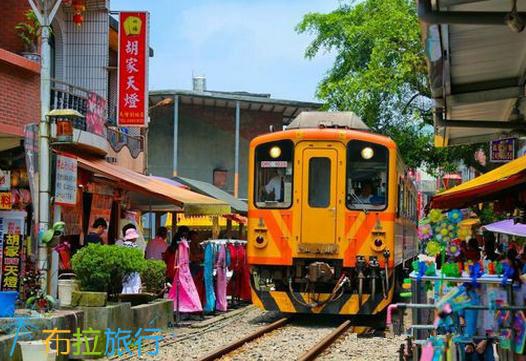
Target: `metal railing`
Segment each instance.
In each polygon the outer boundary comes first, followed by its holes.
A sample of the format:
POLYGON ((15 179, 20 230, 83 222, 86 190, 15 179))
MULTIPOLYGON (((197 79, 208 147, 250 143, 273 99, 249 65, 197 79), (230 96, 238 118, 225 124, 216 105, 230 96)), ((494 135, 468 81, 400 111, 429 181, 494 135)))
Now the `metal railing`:
MULTIPOLYGON (((72 85, 68 83, 55 79, 51 79, 50 109, 73 109, 85 116, 88 110, 88 96, 90 92, 88 89, 72 85)), ((114 151, 119 152, 125 146, 127 146, 133 158, 137 158, 140 153, 144 151, 144 141, 143 137, 131 136, 126 133, 115 126, 114 111, 112 111, 113 117, 110 117, 106 123, 106 137, 111 146, 114 151)), ((88 131, 85 118, 72 120, 73 127, 80 130, 88 131)))

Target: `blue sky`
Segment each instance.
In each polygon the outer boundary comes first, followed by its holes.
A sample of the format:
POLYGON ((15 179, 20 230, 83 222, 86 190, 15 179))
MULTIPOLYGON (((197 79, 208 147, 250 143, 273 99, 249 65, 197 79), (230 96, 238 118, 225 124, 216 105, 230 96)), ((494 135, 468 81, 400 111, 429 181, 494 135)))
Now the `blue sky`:
POLYGON ((315 91, 317 84, 332 64, 333 58, 330 54, 322 54, 312 60, 304 59, 304 51, 311 38, 307 35, 299 35, 293 29, 306 12, 329 12, 337 7, 339 0, 111 0, 111 10, 147 10, 151 13, 150 42, 155 51, 155 57, 150 60, 150 89, 192 89, 192 73, 206 76, 208 90, 263 92, 270 93, 276 98, 311 101, 315 99, 315 91))

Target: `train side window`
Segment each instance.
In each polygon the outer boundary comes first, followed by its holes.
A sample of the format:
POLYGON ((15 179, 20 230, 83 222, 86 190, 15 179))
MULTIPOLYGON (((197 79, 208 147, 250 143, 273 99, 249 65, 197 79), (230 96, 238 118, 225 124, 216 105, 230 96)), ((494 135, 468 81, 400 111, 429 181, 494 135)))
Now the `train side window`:
POLYGON ((387 205, 388 177, 388 149, 382 145, 364 141, 353 140, 348 143, 347 150, 347 191, 346 204, 349 209, 360 210, 366 209, 379 210, 385 209, 387 205))
POLYGON ((293 153, 294 145, 292 141, 288 140, 283 140, 274 142, 262 144, 256 147, 255 152, 255 189, 254 194, 255 206, 259 208, 289 208, 292 204, 293 161, 293 153))
POLYGON ((331 171, 331 159, 324 157, 314 157, 309 160, 309 169, 308 202, 310 207, 317 208, 324 208, 329 206, 330 202, 330 195, 331 189, 330 185, 331 171))

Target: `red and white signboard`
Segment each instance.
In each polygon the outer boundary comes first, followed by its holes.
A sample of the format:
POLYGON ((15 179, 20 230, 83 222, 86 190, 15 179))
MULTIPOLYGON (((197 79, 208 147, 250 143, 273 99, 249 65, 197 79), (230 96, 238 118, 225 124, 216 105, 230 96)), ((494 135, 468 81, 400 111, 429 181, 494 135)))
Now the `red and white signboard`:
POLYGON ((76 205, 77 201, 77 160, 76 158, 63 155, 57 155, 56 164, 55 191, 55 204, 66 206, 76 205))
POLYGON ((146 12, 120 12, 119 21, 119 50, 118 73, 118 103, 117 112, 118 126, 125 127, 145 127, 147 123, 148 100, 147 87, 148 58, 149 54, 148 37, 148 24, 149 14, 146 12))

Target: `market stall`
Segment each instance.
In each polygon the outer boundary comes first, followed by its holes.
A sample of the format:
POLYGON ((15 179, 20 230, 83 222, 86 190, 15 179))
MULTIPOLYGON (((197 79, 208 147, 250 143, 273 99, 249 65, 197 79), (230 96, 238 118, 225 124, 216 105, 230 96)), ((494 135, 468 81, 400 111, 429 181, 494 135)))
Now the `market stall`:
POLYGON ((391 315, 396 310, 412 309, 412 323, 408 328, 406 344, 401 348, 401 359, 412 360, 524 360, 526 337, 526 275, 526 255, 524 251, 524 239, 526 232, 523 215, 526 185, 526 157, 521 157, 479 177, 442 192, 433 197, 426 217, 419 222, 420 254, 412 264, 412 273, 404 282, 404 291, 400 294, 409 302, 392 305, 389 310, 388 323, 392 323, 391 315))

